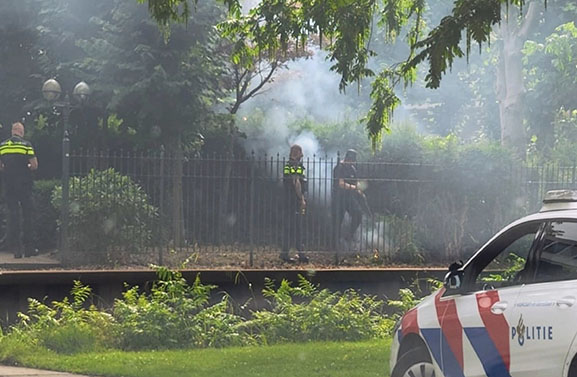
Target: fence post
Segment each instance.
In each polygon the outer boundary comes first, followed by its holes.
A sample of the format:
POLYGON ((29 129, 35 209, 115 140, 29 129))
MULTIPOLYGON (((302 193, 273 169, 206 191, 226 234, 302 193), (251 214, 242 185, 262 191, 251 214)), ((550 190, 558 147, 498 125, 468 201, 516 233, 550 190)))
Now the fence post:
MULTIPOLYGON (((331 230, 331 243, 334 247, 334 261, 335 265, 339 265, 340 261, 339 253, 340 247, 341 225, 341 219, 336 219, 331 216, 331 221, 332 223, 330 228, 331 230)), ((340 151, 337 151, 336 163, 333 164, 333 161, 331 157, 331 166, 336 167, 340 162, 340 151)), ((338 182, 335 184, 334 167, 331 173, 331 188, 338 184, 338 182)), ((331 203, 331 207, 335 205, 337 199, 334 197, 332 197, 333 203, 331 203)), ((332 212, 333 217, 336 212, 332 212)))
MULTIPOLYGON (((69 183, 70 173, 70 141, 68 133, 68 130, 65 130, 62 142, 62 192, 61 215, 61 248, 62 258, 65 264, 70 262, 68 235, 69 221, 69 183)), ((69 119, 65 119, 66 124, 69 119)))
POLYGON ((249 263, 250 267, 253 267, 254 257, 254 232, 255 226, 254 222, 255 218, 254 216, 255 196, 255 170, 254 165, 255 161, 254 150, 251 154, 250 165, 250 193, 249 232, 249 240, 250 248, 249 259, 249 263))
POLYGON ((160 150, 160 173, 160 194, 159 206, 160 234, 160 242, 158 260, 161 267, 163 264, 163 258, 164 242, 165 238, 164 236, 165 232, 163 219, 164 209, 164 170, 165 150, 164 145, 161 145, 160 150))
POLYGON ((573 165, 571 171, 571 189, 574 190, 576 189, 575 184, 575 164, 577 164, 577 161, 575 160, 573 160, 573 165))

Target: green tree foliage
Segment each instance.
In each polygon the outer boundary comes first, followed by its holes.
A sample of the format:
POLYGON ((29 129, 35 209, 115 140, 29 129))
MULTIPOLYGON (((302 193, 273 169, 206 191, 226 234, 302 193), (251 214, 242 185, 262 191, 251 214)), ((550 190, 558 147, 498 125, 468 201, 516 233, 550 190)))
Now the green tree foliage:
MULTIPOLYGON (((349 0, 297 1, 263 0, 246 14, 240 12, 240 2, 236 0, 225 0, 230 18, 222 32, 226 33, 239 35, 235 56, 245 56, 255 45, 272 57, 279 51, 287 51, 290 40, 302 45, 312 35, 318 35, 320 41, 328 40, 329 59, 333 62, 332 70, 341 75, 341 89, 364 78, 374 76, 374 72, 368 66, 369 57, 375 54, 369 44, 373 26, 373 17, 377 17, 379 26, 392 38, 407 29, 407 40, 410 52, 404 61, 381 70, 373 84, 372 98, 374 103, 365 120, 370 137, 378 140, 382 131, 388 128, 391 113, 400 102, 392 88, 401 83, 407 85, 415 81, 416 67, 422 62, 427 62, 428 70, 425 80, 427 88, 438 88, 442 77, 458 58, 468 56, 474 43, 481 45, 489 42, 492 29, 501 22, 502 7, 516 6, 522 9, 525 0, 456 0, 451 12, 426 35, 422 36, 422 18, 426 5, 424 0, 392 1, 378 2, 374 0, 358 1, 349 0)), ((182 10, 189 0, 155 0, 156 6, 160 2, 165 6, 173 9, 172 15, 167 11, 159 12, 152 6, 153 17, 162 24, 167 24, 171 19, 179 22, 179 17, 174 15, 176 9, 182 10)), ((247 64, 251 64, 251 60, 247 58, 247 64)))
POLYGON ((577 155, 561 152, 562 148, 567 151, 575 148, 574 144, 577 126, 575 119, 575 111, 577 111, 577 67, 575 63, 577 56, 577 28, 574 22, 568 22, 557 27, 541 41, 535 40, 526 42, 523 50, 527 85, 527 98, 529 113, 529 131, 538 138, 536 142, 540 151, 546 156, 554 156, 566 163, 572 163, 577 155))
POLYGON ((31 99, 29 95, 32 90, 37 90, 35 75, 38 71, 38 57, 42 52, 33 53, 39 36, 33 28, 37 21, 37 12, 35 1, 7 0, 0 2, 0 17, 4 20, 0 24, 0 55, 2 59, 0 66, 0 81, 3 89, 0 93, 0 123, 3 127, 1 137, 8 136, 11 123, 23 117, 22 107, 31 99))
POLYGON ((116 0, 108 0, 101 6, 102 12, 91 16, 87 21, 94 31, 88 38, 78 39, 75 43, 84 53, 83 59, 70 62, 71 66, 77 67, 94 85, 94 89, 100 93, 101 106, 114 113, 123 121, 120 131, 126 133, 133 129, 139 144, 151 146, 174 142, 180 138, 186 144, 194 142, 198 132, 215 124, 211 109, 219 95, 221 68, 215 47, 212 27, 219 15, 219 10, 209 2, 199 6, 187 26, 173 28, 168 39, 159 33, 155 24, 150 20, 145 8, 134 3, 116 0))
MULTIPOLYGON (((57 78, 65 92, 70 93, 75 84, 82 80, 87 82, 94 91, 88 105, 73 109, 70 118, 72 147, 103 147, 112 148, 153 147, 174 142, 180 137, 185 147, 197 148, 197 134, 219 125, 220 119, 214 112, 217 100, 223 96, 221 90, 223 66, 214 26, 224 13, 212 2, 204 2, 195 7, 195 11, 181 27, 173 27, 169 36, 162 33, 149 15, 146 7, 133 1, 107 0, 92 2, 65 0, 7 0, 0 3, 0 17, 5 20, 0 27, 0 49, 3 59, 0 75, 4 88, 0 98, 0 121, 5 127, 15 120, 26 118, 28 135, 38 146, 39 154, 45 162, 57 161, 63 121, 61 110, 53 108, 43 101, 40 89, 44 80, 51 77, 57 78)), ((57 171, 58 166, 43 164, 43 173, 49 168, 57 171)))

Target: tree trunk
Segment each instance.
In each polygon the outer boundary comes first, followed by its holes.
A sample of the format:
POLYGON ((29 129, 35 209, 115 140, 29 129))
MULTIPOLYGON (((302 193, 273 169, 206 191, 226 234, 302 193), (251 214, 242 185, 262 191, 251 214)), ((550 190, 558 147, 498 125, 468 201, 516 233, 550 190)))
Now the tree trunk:
MULTIPOLYGON (((520 158, 525 158, 527 139, 524 121, 524 96, 525 90, 523 78, 522 48, 531 28, 532 24, 537 17, 536 3, 531 1, 527 13, 521 22, 518 22, 516 15, 506 14, 500 28, 501 35, 503 42, 497 73, 496 93, 499 104, 499 111, 501 131, 501 145, 511 148, 520 158)), ((512 6, 507 12, 512 13, 512 6)))
POLYGON ((499 80, 497 84, 501 88, 498 91, 499 111, 501 130, 501 145, 512 148, 518 156, 523 158, 525 153, 526 135, 524 120, 523 98, 525 90, 523 82, 521 52, 519 47, 520 41, 513 35, 507 33, 503 35, 503 48, 500 61, 498 68, 498 74, 499 80))

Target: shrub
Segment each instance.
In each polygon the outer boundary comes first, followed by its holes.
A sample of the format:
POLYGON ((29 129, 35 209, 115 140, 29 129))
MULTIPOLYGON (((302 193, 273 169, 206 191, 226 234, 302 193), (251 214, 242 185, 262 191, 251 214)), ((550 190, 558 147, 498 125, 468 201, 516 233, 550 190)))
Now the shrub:
MULTIPOLYGON (((152 236, 153 223, 157 216, 158 210, 149 203, 148 197, 142 189, 128 177, 120 174, 113 169, 108 169, 103 171, 93 170, 85 177, 73 177, 70 181, 70 212, 69 243, 72 250, 77 250, 91 253, 96 257, 114 248, 121 250, 137 250, 150 243, 152 236)), ((55 207, 59 208, 62 200, 62 188, 59 186, 54 189, 52 200, 55 207)))
MULTIPOLYGON (((464 144, 454 134, 444 137, 420 135, 409 127, 404 130, 395 128, 392 133, 383 137, 383 149, 375 156, 375 160, 398 163, 382 168, 377 178, 383 181, 375 184, 376 188, 369 188, 368 197, 382 195, 382 202, 387 207, 382 210, 412 222, 414 241, 408 245, 428 252, 426 262, 449 261, 467 257, 496 231, 509 222, 527 212, 526 203, 528 199, 522 173, 522 164, 507 150, 495 143, 483 142, 464 144)), ((401 250, 398 256, 406 255, 401 250)))
POLYGON ((244 319, 233 313, 226 296, 221 302, 211 306, 209 304, 210 293, 215 286, 201 284, 199 275, 190 286, 180 273, 161 267, 157 269, 159 280, 153 284, 150 294, 138 292, 138 287, 130 288, 123 294, 123 298, 115 301, 113 312, 118 325, 117 334, 121 347, 125 349, 147 349, 201 347, 218 347, 247 344, 251 341, 246 335, 238 332, 244 319))
POLYGON ((394 322, 383 313, 384 303, 372 297, 361 295, 352 289, 342 292, 332 292, 326 289, 321 290, 300 275, 297 288, 283 280, 277 289, 269 279, 263 293, 270 303, 270 307, 254 311, 250 320, 235 314, 227 295, 214 305, 210 301, 210 292, 216 287, 201 284, 199 275, 190 286, 180 273, 157 266, 158 281, 154 282, 149 292, 140 293, 138 287, 127 288, 122 298, 115 300, 111 315, 106 311, 98 310, 87 302, 92 296, 91 289, 76 281, 71 291, 71 298, 46 304, 30 298, 27 314, 20 313, 19 323, 11 328, 7 335, 0 334, 0 361, 8 361, 21 350, 18 345, 67 354, 100 350, 110 348, 120 348, 128 350, 221 347, 285 342, 363 340, 389 336, 394 322))
POLYGON ((60 327, 47 329, 47 330, 40 334, 40 343, 48 349, 58 353, 69 354, 92 351, 95 349, 97 344, 95 331, 99 331, 84 323, 71 323, 60 327))
POLYGON ((108 346, 114 342, 111 337, 113 326, 113 320, 111 316, 104 312, 97 310, 94 305, 89 305, 86 309, 87 300, 91 295, 91 289, 76 280, 71 291, 72 299, 65 298, 61 301, 55 301, 48 305, 34 299, 29 299, 29 306, 27 315, 20 313, 20 321, 12 330, 8 337, 18 339, 28 344, 41 346, 56 352, 69 354, 94 350, 108 346))
POLYGON ((424 143, 425 137, 418 133, 416 129, 411 124, 398 124, 393 126, 391 132, 385 135, 380 149, 375 156, 375 160, 400 163, 415 162, 422 162, 424 158, 423 154, 425 148, 424 143))
POLYGON ((430 278, 425 280, 417 279, 408 287, 399 289, 398 295, 398 299, 389 299, 387 302, 392 319, 397 320, 402 317, 403 314, 417 305, 427 296, 433 292, 443 288, 443 282, 432 278, 430 278), (422 282, 426 282, 425 286, 423 286, 422 282))
POLYGON ((7 335, 3 336, 0 335, 0 363, 7 365, 18 365, 22 355, 32 354, 39 355, 44 349, 36 344, 28 337, 12 332, 7 335))
POLYGON ((58 209, 53 206, 51 202, 52 192, 59 182, 58 180, 40 180, 34 182, 33 197, 35 211, 34 214, 34 245, 40 249, 46 250, 55 248, 57 244, 57 221, 59 214, 58 209))
MULTIPOLYGON (((481 243, 487 240, 500 228, 524 213, 522 202, 524 186, 516 173, 521 166, 516 164, 513 156, 500 146, 493 144, 458 145, 453 142, 447 145, 448 153, 434 161, 437 171, 437 178, 421 193, 429 199, 421 205, 416 218, 417 226, 420 230, 421 242, 425 249, 439 252, 443 259, 448 261, 469 257, 481 243)), ((432 151, 433 156, 439 151, 432 151)))
POLYGON ((342 292, 332 292, 326 289, 321 290, 300 275, 298 287, 293 287, 284 279, 276 290, 273 281, 267 280, 263 294, 270 299, 270 310, 261 310, 253 312, 253 319, 247 322, 246 326, 248 330, 254 334, 260 342, 269 344, 288 341, 292 342, 321 340, 352 341, 383 337, 389 334, 394 322, 385 317, 382 312, 383 303, 373 297, 360 295, 355 291, 351 289, 342 292))

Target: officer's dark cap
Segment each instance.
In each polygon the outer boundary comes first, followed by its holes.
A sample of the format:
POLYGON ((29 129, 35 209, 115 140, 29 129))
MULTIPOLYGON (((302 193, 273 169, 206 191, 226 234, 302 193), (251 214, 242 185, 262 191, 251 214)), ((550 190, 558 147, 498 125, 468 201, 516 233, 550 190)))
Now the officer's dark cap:
POLYGON ((357 158, 357 151, 353 149, 348 149, 345 155, 344 160, 345 161, 355 162, 357 158))

